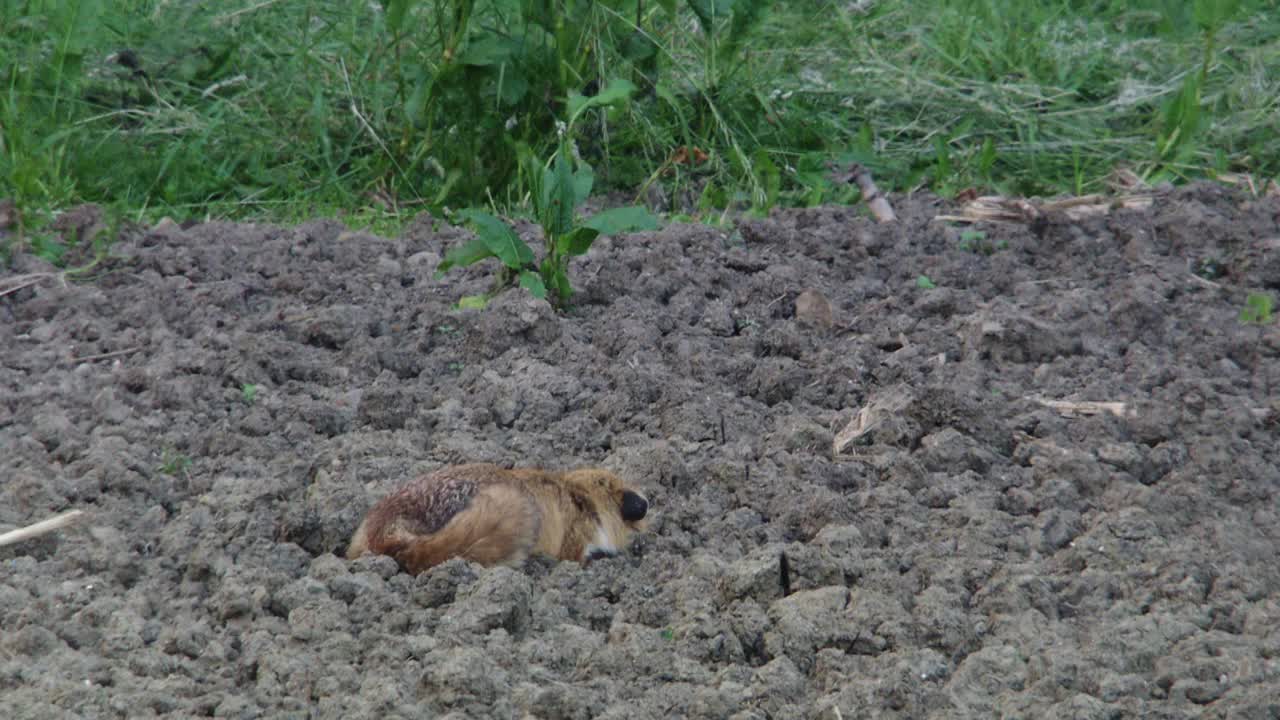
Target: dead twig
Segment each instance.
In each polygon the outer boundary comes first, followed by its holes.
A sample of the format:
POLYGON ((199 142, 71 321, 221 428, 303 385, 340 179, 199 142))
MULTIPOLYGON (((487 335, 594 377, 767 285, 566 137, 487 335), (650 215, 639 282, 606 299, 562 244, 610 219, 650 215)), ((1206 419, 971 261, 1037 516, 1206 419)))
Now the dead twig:
POLYGON ((864 166, 858 163, 853 163, 843 168, 838 168, 829 165, 831 171, 828 176, 833 182, 857 185, 863 198, 872 214, 879 222, 884 223, 896 221, 896 215, 888 201, 878 188, 869 170, 864 166))
POLYGON ((73 510, 22 528, 0 534, 0 547, 16 543, 42 535, 67 526, 76 522, 84 517, 85 513, 80 510, 73 510))
POLYGON ((10 285, 0 290, 0 298, 7 296, 38 284, 43 281, 48 279, 63 278, 65 281, 65 273, 33 273, 31 274, 17 276, 9 279, 10 285))
POLYGON ((866 405, 860 408, 856 416, 847 423, 845 427, 834 436, 832 446, 832 456, 838 456, 846 451, 853 444, 866 442, 867 436, 887 421, 901 415, 915 399, 915 394, 903 385, 885 390, 868 400, 866 405))
POLYGON ((1070 221, 1078 221, 1090 217, 1104 215, 1119 209, 1147 209, 1154 201, 1156 194, 1152 192, 1139 192, 1113 197, 1096 194, 1049 201, 1040 201, 1000 196, 983 196, 972 199, 961 208, 960 214, 935 216, 934 221, 969 223, 986 222, 1023 224, 1030 225, 1042 221, 1051 216, 1057 216, 1070 221))
POLYGON ((69 361, 76 363, 85 362, 92 362, 127 355, 142 350, 144 346, 136 346, 130 348, 104 353, 86 356, 72 356, 69 361))
POLYGON ((1104 413, 1108 413, 1121 418, 1134 416, 1135 412, 1124 402, 1115 402, 1048 400, 1037 398, 1032 398, 1038 403, 1056 411, 1065 417, 1081 417, 1098 415, 1104 413))
POLYGON ((32 287, 46 280, 59 280, 65 288, 68 278, 86 273, 96 267, 102 259, 101 254, 90 262, 82 266, 68 269, 57 272, 41 272, 15 276, 7 279, 7 287, 0 288, 0 299, 26 288, 32 287))
POLYGON ((1189 273, 1186 277, 1190 281, 1212 289, 1222 289, 1223 286, 1206 278, 1201 277, 1193 273, 1189 273))
MULTIPOLYGON (((1042 405, 1058 412, 1065 417, 1083 417, 1109 413, 1117 417, 1124 418, 1133 417, 1138 413, 1125 402, 1071 401, 1061 401, 1047 400, 1040 398, 1030 398, 1042 405)), ((1273 414, 1274 409, 1270 407, 1254 407, 1249 409, 1250 414, 1259 421, 1267 421, 1273 414)))

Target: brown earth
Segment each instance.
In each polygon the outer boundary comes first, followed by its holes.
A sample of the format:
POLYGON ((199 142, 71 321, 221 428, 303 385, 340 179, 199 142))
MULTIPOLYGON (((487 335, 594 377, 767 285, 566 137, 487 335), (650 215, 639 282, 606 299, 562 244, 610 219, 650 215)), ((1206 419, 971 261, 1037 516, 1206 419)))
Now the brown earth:
MULTIPOLYGON (((1152 209, 1038 229, 987 227, 979 245, 931 218, 955 209, 932 197, 894 198, 902 222, 879 227, 849 207, 784 212, 726 229, 675 224, 659 232, 604 240, 572 270, 581 291, 567 316, 514 290, 483 311, 453 311, 455 299, 488 287, 490 266, 432 277, 443 251, 465 234, 421 219, 398 238, 378 238, 323 220, 292 228, 217 223, 126 232, 92 280, 47 280, 0 298, 0 532, 72 508, 88 511, 83 524, 0 549, 0 693, 5 717, 583 718, 1280 717, 1280 407, 1280 329, 1238 321, 1248 291, 1280 292, 1280 202, 1201 185, 1160 198, 1152 209), (657 517, 629 554, 585 568, 542 561, 490 571, 455 560, 415 579, 380 557, 350 563, 335 556, 375 497, 413 474, 464 460, 555 467, 603 464, 646 489, 657 517), (832 438, 866 406, 892 408, 844 454, 832 457, 832 438), (1125 413, 1069 417, 1036 399, 1126 402, 1125 413)), ((26 256, 0 282, 48 267, 26 256)))

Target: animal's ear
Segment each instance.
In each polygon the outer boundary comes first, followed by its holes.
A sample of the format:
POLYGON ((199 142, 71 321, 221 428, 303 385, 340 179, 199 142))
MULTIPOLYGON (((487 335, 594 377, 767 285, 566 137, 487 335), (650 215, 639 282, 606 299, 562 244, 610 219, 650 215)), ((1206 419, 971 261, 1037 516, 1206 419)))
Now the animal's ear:
POLYGON ((621 514, 624 520, 630 522, 635 522, 643 519, 647 515, 648 503, 644 497, 632 491, 628 490, 623 492, 621 507, 621 514))

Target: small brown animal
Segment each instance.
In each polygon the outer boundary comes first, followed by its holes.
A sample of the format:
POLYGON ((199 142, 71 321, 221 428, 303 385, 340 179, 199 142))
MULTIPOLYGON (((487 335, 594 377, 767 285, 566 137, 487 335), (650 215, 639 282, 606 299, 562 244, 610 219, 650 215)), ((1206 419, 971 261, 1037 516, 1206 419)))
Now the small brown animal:
POLYGON ((391 555, 405 571, 415 575, 456 556, 486 565, 521 563, 531 552, 587 564, 592 560, 616 554, 628 545, 632 533, 645 530, 648 500, 625 484, 614 474, 602 469, 582 469, 562 473, 536 469, 506 469, 486 463, 447 467, 408 482, 373 506, 357 529, 346 552, 349 560, 367 553, 391 555))

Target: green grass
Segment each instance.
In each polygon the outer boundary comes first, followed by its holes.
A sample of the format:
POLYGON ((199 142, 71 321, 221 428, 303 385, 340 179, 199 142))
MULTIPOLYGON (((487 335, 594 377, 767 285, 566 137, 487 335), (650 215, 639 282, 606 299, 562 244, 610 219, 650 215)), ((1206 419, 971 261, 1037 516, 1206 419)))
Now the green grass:
POLYGON ((31 230, 71 203, 95 201, 126 219, 227 217, 288 220, 340 214, 354 224, 388 227, 422 209, 484 204, 507 210, 524 204, 527 190, 513 162, 520 142, 544 156, 558 141, 553 127, 569 89, 589 94, 611 77, 631 78, 642 89, 626 107, 596 111, 575 139, 602 186, 631 190, 653 183, 709 212, 733 202, 754 206, 852 201, 856 192, 824 180, 828 160, 859 160, 871 166, 881 187, 893 190, 931 189, 946 195, 970 186, 1026 195, 1093 192, 1118 165, 1154 180, 1182 181, 1231 170, 1274 178, 1280 171, 1280 13, 1277 0, 798 0, 774 3, 750 30, 735 37, 725 16, 709 40, 690 4, 665 2, 556 0, 582 32, 559 39, 520 19, 516 0, 477 1, 467 21, 474 42, 459 45, 450 3, 390 1, 389 13, 367 0, 212 3, 0 0, 0 198, 14 198, 31 230), (669 162, 681 146, 707 153, 700 164, 669 162), (443 62, 446 47, 471 54, 466 66, 443 62))

